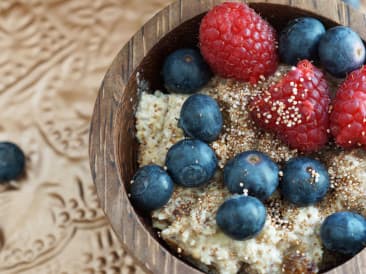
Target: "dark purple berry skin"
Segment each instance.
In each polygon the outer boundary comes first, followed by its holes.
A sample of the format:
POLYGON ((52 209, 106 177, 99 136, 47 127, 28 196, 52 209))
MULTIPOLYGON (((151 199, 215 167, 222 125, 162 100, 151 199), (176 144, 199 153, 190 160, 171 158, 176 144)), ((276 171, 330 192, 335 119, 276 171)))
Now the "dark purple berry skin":
POLYGON ((237 155, 232 159, 228 161, 224 168, 224 182, 231 193, 243 194, 244 189, 247 189, 249 195, 254 196, 261 200, 264 200, 270 197, 277 188, 279 183, 279 168, 268 156, 261 152, 255 151, 247 151, 237 155))
POLYGON ((191 48, 184 48, 175 51, 168 56, 165 60, 163 65, 162 74, 164 80, 164 84, 166 88, 169 92, 174 93, 191 94, 197 91, 205 85, 210 79, 212 74, 209 67, 205 62, 199 51, 199 50, 191 48))
POLYGON ((207 142, 211 142, 217 139, 221 131, 223 124, 223 118, 218 103, 211 97, 206 95, 200 94, 194 94, 189 97, 184 103, 181 109, 179 122, 178 124, 183 130, 186 136, 198 139, 207 142))
POLYGON ((324 34, 319 43, 319 56, 322 66, 335 77, 345 77, 349 73, 361 67, 365 61, 365 47, 359 35, 349 28, 344 26, 338 26, 330 29, 324 34))
POLYGON ((20 147, 13 143, 9 142, 0 142, 0 184, 6 183, 11 180, 15 180, 24 173, 25 165, 25 156, 23 152, 20 147))
POLYGON ((328 191, 330 183, 328 171, 322 163, 314 159, 306 157, 297 157, 289 160, 285 165, 283 172, 283 176, 281 184, 280 183, 282 193, 285 199, 298 206, 307 206, 321 201, 328 191))
POLYGON ((225 234, 230 237, 236 240, 244 240, 252 238, 256 236, 262 229, 265 223, 266 217, 266 209, 262 202, 255 197, 240 195, 235 195, 225 201, 219 208, 217 212, 216 219, 216 223, 225 234))
POLYGON ((321 227, 320 235, 324 246, 329 250, 338 252, 344 254, 354 254, 358 252, 366 246, 366 219, 362 216, 358 214, 351 212, 346 211, 335 213, 327 217, 324 221, 321 227))
POLYGON ((168 173, 171 175, 176 184, 186 187, 197 187, 205 184, 213 177, 217 167, 218 161, 214 151, 204 142, 197 139, 184 139, 173 145, 169 150, 166 157, 166 164, 168 173))
POLYGON ((159 166, 151 164, 151 165, 143 166, 137 171, 133 178, 132 183, 129 190, 131 200, 136 207, 142 210, 148 212, 160 208, 166 204, 169 200, 172 195, 174 188, 173 182, 171 178, 164 169, 159 166))
POLYGON ((297 18, 289 22, 288 26, 284 28, 280 34, 279 41, 279 54, 282 61, 287 64, 296 66, 299 61, 304 59, 316 61, 318 60, 318 46, 321 38, 326 32, 324 25, 318 20, 314 18, 308 17, 304 17, 300 18, 297 18))

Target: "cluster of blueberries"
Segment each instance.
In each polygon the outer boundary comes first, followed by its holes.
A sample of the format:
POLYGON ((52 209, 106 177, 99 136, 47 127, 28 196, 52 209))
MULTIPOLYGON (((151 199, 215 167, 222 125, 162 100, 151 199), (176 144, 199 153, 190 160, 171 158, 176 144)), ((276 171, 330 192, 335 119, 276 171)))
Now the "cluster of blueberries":
POLYGON ((281 61, 287 64, 296 65, 298 61, 306 59, 318 62, 330 73, 336 77, 344 77, 349 73, 361 67, 365 61, 365 47, 363 42, 359 35, 350 28, 343 26, 334 27, 326 30, 322 22, 314 18, 307 17, 293 19, 281 32, 279 38, 279 53, 281 61))
MULTIPOLYGON (((223 182, 233 195, 224 202, 217 211, 216 220, 218 227, 228 236, 237 240, 243 240, 255 237, 263 228, 266 217, 266 209, 263 202, 273 194, 280 184, 281 193, 286 200, 298 206, 307 206, 319 202, 327 193, 329 186, 329 176, 326 168, 317 160, 305 157, 299 157, 289 160, 284 166, 281 179, 279 167, 266 155, 258 151, 247 151, 237 155, 226 163, 223 172, 223 182)), ((198 187, 207 184, 216 172, 218 161, 214 151, 207 143, 217 139, 223 126, 223 117, 217 102, 209 96, 201 94, 192 94, 184 103, 181 109, 178 125, 188 138, 178 142, 169 149, 165 161, 166 169, 153 164, 141 167, 134 176, 129 189, 131 199, 135 206, 147 212, 160 208, 168 202, 172 195, 175 184, 185 187, 198 187)), ((209 80, 211 73, 198 51, 194 49, 180 49, 169 55, 165 61, 162 72, 164 79, 165 85, 170 92, 183 93, 193 93, 203 86, 209 80)), ((325 246, 329 249, 348 254, 357 252, 362 249, 366 241, 366 219, 360 215, 349 212, 340 212, 329 216, 324 222, 321 229, 321 237, 325 246)))

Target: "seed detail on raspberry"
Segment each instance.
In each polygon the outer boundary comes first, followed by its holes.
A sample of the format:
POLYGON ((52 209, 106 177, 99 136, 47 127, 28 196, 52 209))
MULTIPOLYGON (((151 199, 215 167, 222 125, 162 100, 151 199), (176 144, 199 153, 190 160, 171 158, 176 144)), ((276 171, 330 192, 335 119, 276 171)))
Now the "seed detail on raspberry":
POLYGON ((252 117, 259 127, 275 134, 292 148, 304 152, 312 152, 320 149, 328 141, 329 129, 329 110, 330 98, 328 85, 322 72, 307 60, 303 60, 298 63, 297 67, 294 67, 276 83, 270 86, 268 90, 265 90, 253 99, 250 105, 250 109, 252 117))

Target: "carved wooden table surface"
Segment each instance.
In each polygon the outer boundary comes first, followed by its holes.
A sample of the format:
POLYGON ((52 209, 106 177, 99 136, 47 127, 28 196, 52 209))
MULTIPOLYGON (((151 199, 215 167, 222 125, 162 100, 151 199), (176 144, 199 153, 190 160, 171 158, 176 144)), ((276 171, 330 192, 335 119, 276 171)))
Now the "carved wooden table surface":
POLYGON ((10 140, 19 144, 24 150, 28 158, 26 176, 17 182, 17 187, 0 187, 0 273, 68 274, 95 273, 143 273, 135 265, 133 260, 120 246, 99 206, 89 169, 88 156, 88 138, 89 122, 93 106, 101 80, 114 56, 133 33, 153 14, 167 4, 169 0, 0 0, 0 140, 10 140))

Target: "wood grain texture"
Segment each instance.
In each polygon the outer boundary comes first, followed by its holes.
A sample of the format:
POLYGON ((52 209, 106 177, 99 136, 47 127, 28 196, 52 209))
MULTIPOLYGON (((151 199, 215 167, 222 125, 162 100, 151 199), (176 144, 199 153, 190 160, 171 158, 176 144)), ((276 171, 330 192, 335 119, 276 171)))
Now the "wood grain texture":
POLYGON ((24 175, 9 184, 0 183, 0 274, 144 274, 129 254, 122 248, 103 211, 100 207, 90 171, 88 155, 90 119, 101 81, 112 60, 125 42, 152 16, 168 4, 170 0, 0 0, 0 140, 16 142, 26 154, 26 169, 24 175))
MULTIPOLYGON (((170 274, 181 273, 190 273, 197 274, 202 272, 194 268, 169 251, 165 245, 159 240, 149 224, 149 219, 133 209, 128 198, 125 187, 130 180, 137 166, 137 145, 135 137, 135 126, 134 111, 137 101, 137 95, 136 72, 140 72, 143 78, 149 81, 152 89, 162 88, 159 74, 161 63, 164 57, 176 48, 196 45, 198 25, 202 14, 215 5, 224 1, 214 0, 180 0, 170 5, 155 16, 136 33, 120 52, 113 62, 105 77, 96 102, 91 126, 90 141, 90 161, 92 173, 95 182, 102 206, 108 216, 117 235, 125 248, 135 255, 144 268, 154 273, 170 274)), ((366 40, 366 19, 365 15, 349 8, 338 0, 269 0, 265 1, 252 0, 247 2, 277 28, 282 28, 287 21, 295 17, 306 15, 316 16, 322 20, 328 27, 340 24, 352 27, 366 40)), ((335 274, 348 273, 353 274, 366 274, 366 249, 360 254, 341 266, 328 273, 335 274)))

